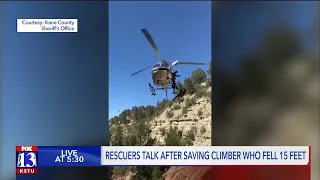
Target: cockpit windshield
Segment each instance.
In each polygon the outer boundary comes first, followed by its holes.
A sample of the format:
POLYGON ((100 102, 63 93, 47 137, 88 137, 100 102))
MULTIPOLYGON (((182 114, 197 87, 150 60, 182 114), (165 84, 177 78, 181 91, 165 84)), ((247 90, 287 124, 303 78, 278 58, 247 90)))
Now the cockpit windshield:
POLYGON ((159 68, 160 66, 160 64, 158 63, 154 65, 153 68, 159 68))
POLYGON ((164 61, 161 61, 159 62, 152 67, 155 68, 165 68, 169 69, 169 64, 168 63, 164 61))

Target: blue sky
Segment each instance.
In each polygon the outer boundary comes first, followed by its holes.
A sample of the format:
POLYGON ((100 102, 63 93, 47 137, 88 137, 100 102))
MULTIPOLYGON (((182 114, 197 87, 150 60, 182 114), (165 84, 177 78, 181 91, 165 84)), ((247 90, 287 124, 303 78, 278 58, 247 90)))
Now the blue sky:
MULTIPOLYGON (((159 48, 162 59, 170 61, 178 60, 183 61, 196 61, 208 63, 211 59, 211 2, 204 1, 200 2, 182 1, 172 2, 168 1, 158 2, 121 2, 111 1, 109 4, 109 54, 110 76, 109 85, 110 89, 109 94, 109 113, 110 117, 117 115, 124 109, 130 109, 135 105, 155 105, 158 100, 165 98, 165 92, 158 91, 156 96, 151 96, 148 84, 151 80, 151 70, 145 71, 132 77, 129 75, 136 71, 153 64, 157 62, 157 58, 152 48, 140 30, 142 28, 147 28, 159 48)), ((190 76, 192 71, 199 67, 207 69, 209 65, 199 66, 182 65, 176 68, 181 74, 180 80, 184 81, 184 78, 190 76)), ((173 98, 171 91, 168 94, 168 98, 173 98)))

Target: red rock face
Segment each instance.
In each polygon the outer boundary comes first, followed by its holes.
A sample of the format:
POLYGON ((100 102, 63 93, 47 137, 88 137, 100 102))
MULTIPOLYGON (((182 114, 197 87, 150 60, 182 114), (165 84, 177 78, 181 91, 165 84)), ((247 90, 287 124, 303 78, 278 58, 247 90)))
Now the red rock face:
POLYGON ((165 176, 165 180, 201 180, 203 179, 205 174, 207 174, 210 168, 209 166, 187 166, 185 167, 172 167, 166 172, 165 176))
POLYGON ((252 167, 246 166, 228 166, 230 167, 224 166, 199 166, 195 167, 173 167, 169 169, 165 176, 165 180, 310 180, 310 168, 305 166, 266 166, 268 167, 256 166, 252 167))

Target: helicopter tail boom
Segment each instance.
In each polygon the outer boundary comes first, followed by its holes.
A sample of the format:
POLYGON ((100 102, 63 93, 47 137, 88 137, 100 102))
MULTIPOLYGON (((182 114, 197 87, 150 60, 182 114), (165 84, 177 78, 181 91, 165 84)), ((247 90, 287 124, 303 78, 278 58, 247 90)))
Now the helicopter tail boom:
POLYGON ((176 66, 181 64, 190 65, 205 65, 205 63, 197 62, 181 62, 177 60, 178 61, 171 62, 172 64, 172 66, 176 66))

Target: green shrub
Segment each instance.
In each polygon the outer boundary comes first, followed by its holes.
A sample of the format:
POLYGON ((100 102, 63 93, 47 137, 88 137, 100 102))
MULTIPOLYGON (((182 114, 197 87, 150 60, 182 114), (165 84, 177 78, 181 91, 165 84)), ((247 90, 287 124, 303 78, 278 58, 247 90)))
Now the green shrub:
POLYGON ((172 108, 173 110, 177 110, 181 108, 182 107, 178 104, 174 104, 172 108))
POLYGON ((131 133, 129 135, 124 138, 124 145, 127 146, 136 146, 138 142, 137 143, 137 139, 136 136, 131 133))
POLYGON ((167 110, 169 111, 166 111, 166 116, 167 118, 171 118, 175 115, 174 114, 171 110, 167 110))
POLYGON ((124 176, 127 172, 129 170, 128 167, 124 166, 117 166, 119 167, 114 167, 113 172, 116 176, 124 176))
POLYGON ((206 129, 204 125, 202 126, 201 127, 200 131, 201 135, 205 133, 206 131, 206 129))
POLYGON ((203 113, 202 109, 199 109, 197 113, 200 118, 203 114, 203 113))
POLYGON ((187 114, 188 112, 188 107, 186 106, 185 105, 182 109, 182 114, 187 114))
POLYGON ((211 77, 207 79, 206 83, 206 87, 211 87, 212 86, 212 82, 211 77))
POLYGON ((195 135, 197 132, 197 127, 196 126, 192 126, 191 130, 192 130, 195 135))
POLYGON ((189 132, 188 130, 183 140, 183 144, 187 146, 192 146, 195 139, 195 134, 194 129, 190 129, 189 132))
POLYGON ((114 127, 113 132, 114 132, 111 139, 111 142, 113 146, 122 146, 123 144, 124 137, 123 132, 123 127, 120 125, 116 125, 118 126, 114 127))
POLYGON ((180 146, 182 145, 182 141, 181 137, 178 132, 176 127, 170 127, 169 131, 168 131, 164 140, 165 141, 165 145, 168 146, 180 146))
POLYGON ((151 166, 136 166, 135 169, 136 169, 135 172, 134 180, 146 180, 151 179, 151 178, 153 174, 153 169, 155 169, 151 166))
POLYGON ((160 127, 160 129, 159 129, 162 136, 164 136, 166 133, 165 127, 160 127))
POLYGON ((199 68, 195 70, 192 73, 191 78, 190 78, 194 85, 200 84, 206 80, 207 76, 206 72, 203 70, 199 68))
POLYGON ((191 98, 190 101, 190 106, 195 105, 197 100, 195 96, 191 98))
POLYGON ((204 97, 208 95, 208 92, 206 88, 202 88, 198 89, 195 93, 195 97, 198 98, 204 97))
POLYGON ((187 98, 185 102, 185 107, 190 108, 188 107, 192 106, 192 100, 189 98, 187 98))
POLYGON ((207 103, 211 103, 212 100, 210 96, 208 99, 207 97, 207 103))
POLYGON ((160 169, 160 167, 153 167, 152 176, 151 180, 163 180, 162 173, 160 169))
POLYGON ((190 78, 186 78, 184 81, 184 86, 187 91, 188 94, 193 94, 195 91, 195 87, 193 83, 190 78))

